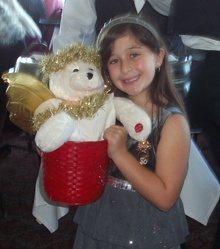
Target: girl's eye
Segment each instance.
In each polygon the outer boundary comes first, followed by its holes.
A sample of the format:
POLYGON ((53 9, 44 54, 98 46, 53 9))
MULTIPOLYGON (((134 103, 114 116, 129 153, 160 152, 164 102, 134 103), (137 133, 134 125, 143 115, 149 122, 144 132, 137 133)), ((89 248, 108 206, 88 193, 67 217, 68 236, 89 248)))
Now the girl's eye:
POLYGON ((138 56, 138 53, 133 53, 130 55, 132 59, 133 58, 134 58, 138 56))
POLYGON ((110 61, 109 59, 109 64, 116 64, 118 61, 118 59, 111 59, 110 61))

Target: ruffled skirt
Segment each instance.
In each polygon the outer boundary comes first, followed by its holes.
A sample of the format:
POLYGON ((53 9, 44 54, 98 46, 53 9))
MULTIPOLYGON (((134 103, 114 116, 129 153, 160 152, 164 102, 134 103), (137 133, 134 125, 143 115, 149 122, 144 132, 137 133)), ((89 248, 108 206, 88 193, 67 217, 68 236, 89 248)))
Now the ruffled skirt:
POLYGON ((104 193, 100 199, 94 203, 89 205, 79 207, 76 213, 74 220, 79 226, 74 245, 74 249, 114 249, 130 248, 141 249, 160 249, 165 248, 169 249, 184 243, 185 239, 188 234, 188 228, 184 211, 181 199, 179 199, 174 207, 168 212, 161 211, 150 203, 135 191, 123 190, 106 185, 104 193))

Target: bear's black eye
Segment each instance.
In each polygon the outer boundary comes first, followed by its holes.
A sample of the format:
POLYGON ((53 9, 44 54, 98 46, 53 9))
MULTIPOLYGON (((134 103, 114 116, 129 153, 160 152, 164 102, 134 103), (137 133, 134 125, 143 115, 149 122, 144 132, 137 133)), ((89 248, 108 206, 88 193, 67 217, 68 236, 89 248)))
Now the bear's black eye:
POLYGON ((73 72, 79 72, 79 69, 74 69, 73 72))

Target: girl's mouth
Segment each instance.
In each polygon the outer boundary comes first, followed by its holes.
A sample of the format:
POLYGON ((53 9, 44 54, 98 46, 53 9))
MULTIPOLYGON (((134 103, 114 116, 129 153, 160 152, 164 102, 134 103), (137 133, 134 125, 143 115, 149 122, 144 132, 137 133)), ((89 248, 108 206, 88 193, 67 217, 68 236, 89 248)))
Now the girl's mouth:
POLYGON ((139 75, 128 79, 124 79, 123 82, 126 84, 130 84, 135 82, 141 77, 139 75))

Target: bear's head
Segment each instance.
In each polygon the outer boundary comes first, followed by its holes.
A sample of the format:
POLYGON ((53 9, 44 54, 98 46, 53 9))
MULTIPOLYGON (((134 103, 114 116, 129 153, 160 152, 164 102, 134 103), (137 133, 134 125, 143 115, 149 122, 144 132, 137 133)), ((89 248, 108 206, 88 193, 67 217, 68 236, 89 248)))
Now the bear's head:
POLYGON ((91 47, 89 48, 81 43, 76 43, 78 44, 73 44, 65 49, 55 54, 46 57, 43 63, 43 74, 47 77, 50 90, 51 90, 56 97, 63 100, 72 101, 76 101, 80 100, 85 97, 97 94, 102 94, 104 91, 104 81, 102 77, 100 69, 101 69, 100 57, 96 50, 91 47))

